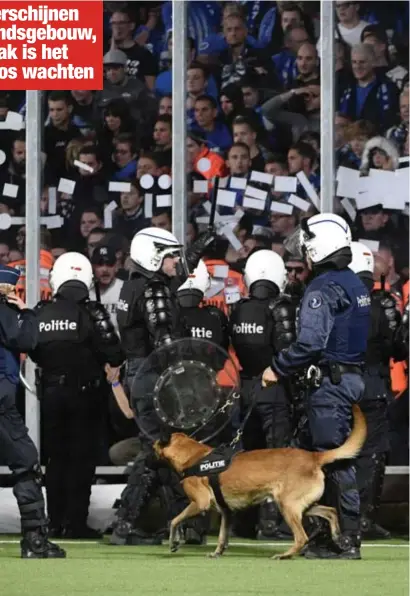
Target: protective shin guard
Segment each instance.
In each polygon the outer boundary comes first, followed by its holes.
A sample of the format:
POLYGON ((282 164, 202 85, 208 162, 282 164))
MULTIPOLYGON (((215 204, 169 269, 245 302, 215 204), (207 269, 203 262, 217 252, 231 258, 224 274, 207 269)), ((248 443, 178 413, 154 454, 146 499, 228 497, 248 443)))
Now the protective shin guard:
POLYGON ((271 501, 262 504, 259 509, 258 532, 257 536, 259 540, 266 538, 274 538, 278 531, 278 526, 281 519, 281 515, 277 506, 275 502, 271 501))
POLYGON ((26 532, 46 528, 48 524, 45 513, 45 505, 41 489, 42 477, 40 466, 38 464, 33 470, 17 474, 17 478, 13 488, 13 492, 17 501, 21 518, 21 529, 23 534, 26 532))

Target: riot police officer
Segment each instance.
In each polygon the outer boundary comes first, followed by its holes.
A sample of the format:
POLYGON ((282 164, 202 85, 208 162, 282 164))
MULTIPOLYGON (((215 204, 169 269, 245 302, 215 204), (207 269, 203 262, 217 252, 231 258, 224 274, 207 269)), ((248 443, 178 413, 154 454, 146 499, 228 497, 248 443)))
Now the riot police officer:
POLYGON ((39 340, 36 349, 29 354, 41 369, 39 385, 43 419, 44 447, 47 460, 46 469, 46 486, 48 510, 54 534, 72 538, 85 538, 100 537, 99 533, 86 525, 93 477, 98 458, 106 391, 104 365, 108 364, 115 369, 123 363, 124 355, 108 313, 100 303, 89 300, 89 293, 93 280, 92 266, 87 258, 79 253, 71 252, 62 255, 56 260, 50 275, 50 283, 53 294, 53 300, 39 303, 36 308, 38 323, 39 340))
POLYGON ((17 269, 1 265, 0 270, 0 443, 1 458, 13 472, 13 490, 20 512, 22 533, 21 558, 65 558, 65 551, 47 539, 48 523, 45 513, 45 506, 41 489, 42 477, 37 450, 27 433, 27 429, 15 405, 15 393, 19 380, 20 352, 28 352, 36 347, 38 332, 35 315, 15 293, 15 287, 20 275, 17 269))
MULTIPOLYGON (((158 464, 152 454, 152 440, 159 437, 160 432, 158 420, 155 415, 143 381, 136 385, 133 381, 137 370, 151 352, 189 334, 183 323, 178 302, 171 285, 179 280, 177 287, 181 285, 181 259, 184 259, 183 247, 174 235, 160 228, 146 228, 136 234, 131 243, 130 256, 135 264, 135 269, 130 280, 125 282, 121 291, 117 312, 117 317, 121 340, 127 356, 127 388, 132 394, 133 405, 141 432, 142 450, 136 459, 123 492, 111 541, 116 544, 124 544, 130 541, 134 544, 161 543, 161 537, 149 535, 141 529, 141 511, 159 485, 171 491, 172 498, 167 498, 168 514, 171 518, 185 506, 185 497, 181 490, 178 477, 158 464)), ((190 248, 185 258, 188 267, 191 271, 198 263, 202 250, 213 241, 213 234, 207 233, 198 239, 190 248)))
MULTIPOLYGON (((273 251, 263 249, 255 252, 247 259, 244 272, 244 280, 249 292, 249 297, 241 299, 232 309, 230 320, 230 332, 232 343, 241 367, 242 395, 242 418, 255 398, 255 406, 244 430, 244 447, 249 450, 257 448, 277 448, 289 445, 291 432, 291 413, 289 397, 283 384, 264 388, 260 387, 260 376, 271 361, 274 354, 288 347, 295 338, 295 321, 296 311, 295 302, 288 296, 280 293, 285 284, 286 278, 285 266, 281 257, 273 251), (263 436, 262 442, 257 440, 263 436)), ((258 538, 274 538, 278 532, 277 528, 279 515, 275 503, 264 503, 260 509, 258 538)))
POLYGON ((204 261, 201 259, 196 268, 186 281, 177 289, 177 297, 181 310, 181 315, 183 319, 185 327, 190 331, 192 338, 206 340, 221 346, 226 351, 228 351, 229 345, 228 320, 225 314, 217 307, 210 305, 199 306, 206 292, 210 287, 211 283, 211 279, 204 261))
MULTIPOLYGON (((306 397, 306 402, 310 443, 301 446, 319 451, 331 449, 342 444, 350 431, 353 405, 361 399, 364 389, 363 372, 370 322, 370 295, 365 285, 348 267, 352 258, 350 229, 344 218, 330 213, 323 213, 301 221, 300 241, 313 277, 305 292, 300 309, 297 339, 291 346, 273 357, 272 366, 263 373, 263 383, 276 383, 280 377, 287 377, 297 370, 306 369, 306 382, 310 385, 306 397)), ((360 502, 356 482, 355 469, 350 461, 339 463, 327 471, 325 494, 329 504, 337 508, 342 534, 337 544, 329 540, 324 547, 317 543, 309 547, 304 555, 308 558, 325 558, 360 559, 360 502)))
POLYGON ((365 390, 360 406, 366 416, 367 424, 367 439, 356 462, 356 475, 360 496, 362 537, 387 539, 391 534, 375 522, 382 492, 386 461, 389 448, 388 404, 390 392, 390 372, 389 363, 394 351, 394 340, 401 317, 395 306, 396 302, 394 298, 389 292, 381 290, 372 291, 373 283, 374 258, 368 247, 359 242, 352 242, 352 259, 349 268, 357 274, 371 293, 371 326, 366 355, 366 362, 364 378, 365 390))

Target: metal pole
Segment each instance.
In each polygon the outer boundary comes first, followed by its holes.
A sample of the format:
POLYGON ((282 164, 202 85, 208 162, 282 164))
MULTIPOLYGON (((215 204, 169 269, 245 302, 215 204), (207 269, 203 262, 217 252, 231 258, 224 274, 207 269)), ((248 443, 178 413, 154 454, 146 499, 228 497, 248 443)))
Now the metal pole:
MULTIPOLYGON (((29 307, 34 307, 40 299, 40 267, 39 263, 40 251, 40 208, 41 186, 41 164, 40 153, 42 134, 42 111, 41 106, 42 96, 40 91, 26 91, 26 205, 25 209, 26 217, 26 244, 25 248, 26 270, 26 302, 29 307)), ((40 445, 39 420, 39 408, 37 399, 26 388, 25 397, 25 404, 26 414, 25 419, 29 434, 38 449, 40 445)), ((27 358, 25 370, 25 376, 30 386, 35 387, 34 363, 27 358)))
POLYGON ((172 96, 173 100, 172 121, 173 132, 172 145, 172 209, 173 233, 181 243, 186 244, 187 213, 188 208, 187 201, 186 145, 186 82, 187 60, 187 2, 183 0, 172 0, 173 39, 172 50, 172 96))
POLYGON ((320 195, 322 212, 333 212, 334 206, 335 178, 335 153, 334 132, 335 102, 335 46, 334 42, 335 34, 334 4, 332 0, 321 0, 320 5, 321 56, 320 66, 321 90, 321 157, 320 161, 321 179, 321 190, 320 195))

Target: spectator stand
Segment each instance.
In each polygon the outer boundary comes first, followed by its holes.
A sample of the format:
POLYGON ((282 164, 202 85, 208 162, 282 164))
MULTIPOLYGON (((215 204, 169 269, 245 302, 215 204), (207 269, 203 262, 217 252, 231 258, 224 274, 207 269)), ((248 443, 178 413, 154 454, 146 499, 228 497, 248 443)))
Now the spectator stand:
MULTIPOLYGON (((55 241, 51 250, 55 256, 70 247, 91 254, 95 243, 113 239, 123 280, 128 273, 127 238, 117 238, 118 210, 132 231, 135 225, 162 225, 188 243, 209 220, 210 192, 216 184, 218 214, 215 223, 219 238, 224 242, 229 267, 240 269, 240 260, 257 233, 266 233, 272 248, 283 254, 297 236, 298 218, 320 211, 335 211, 349 218, 356 238, 365 241, 385 268, 387 248, 394 251, 392 278, 401 277, 398 286, 409 277, 404 240, 408 234, 408 80, 406 55, 408 19, 399 2, 390 2, 388 15, 375 3, 339 3, 335 13, 331 2, 308 3, 308 7, 294 3, 248 3, 245 16, 239 3, 227 3, 211 16, 200 14, 199 4, 179 1, 156 4, 146 23, 138 20, 138 10, 130 4, 131 19, 121 10, 105 13, 114 26, 112 36, 109 26, 106 49, 117 51, 116 59, 123 61, 122 48, 127 54, 127 66, 112 64, 112 54, 106 60, 108 82, 104 94, 66 92, 70 101, 33 92, 6 101, 5 118, 0 124, 0 189, 2 193, 0 259, 18 258, 13 237, 4 249, 4 236, 21 224, 26 225, 27 299, 32 306, 38 298, 40 223, 57 239, 67 228, 70 245, 55 241), (197 131, 188 131, 194 140, 193 153, 212 159, 212 169, 201 169, 198 156, 195 167, 184 167, 191 157, 187 136, 186 32, 190 23, 189 60, 200 62, 212 77, 218 101, 217 119, 229 128, 233 140, 246 163, 232 172, 234 159, 196 137, 197 131), (172 97, 166 95, 157 103, 153 92, 128 69, 129 54, 138 53, 134 41, 152 52, 160 71, 172 42, 172 97), (297 97, 290 107, 296 110, 298 127, 264 117, 264 106, 286 92, 297 97), (166 154, 151 135, 156 113, 172 114, 172 167, 164 161, 166 154), (274 67, 261 59, 260 49, 266 55, 283 54, 284 63, 293 65, 287 72, 286 87, 276 82, 274 67), (243 18, 249 29, 239 62, 227 58, 235 22, 243 36, 243 18), (148 111, 135 110, 133 99, 124 96, 115 81, 116 71, 127 88, 140 89, 148 111), (2 139, 21 132, 26 121, 26 176, 21 176, 21 139, 11 147, 2 139), (41 155, 43 130, 41 114, 44 103, 55 110, 47 121, 48 155, 41 155), (229 69, 237 75, 244 66, 244 77, 223 93, 221 76, 229 69), (395 147, 386 158, 384 146, 366 151, 366 141, 374 144, 376 132, 395 147), (46 182, 47 164, 59 154, 63 173, 46 182), (308 42, 316 44, 321 33, 321 59, 312 70, 305 66, 314 53, 308 42), (207 56, 202 43, 213 35, 223 50, 207 56), (375 63, 359 73, 357 54, 375 58, 375 63), (389 107, 381 99, 382 83, 389 89, 389 107), (80 154, 83 145, 97 145, 98 152, 80 154), (361 100, 346 102, 348 88, 361 100), (58 110, 66 116, 62 127, 55 119, 58 110), (352 49, 357 43, 372 46, 372 50, 352 49), (132 181, 123 176, 128 169, 137 173, 132 181), (400 72, 400 84, 395 92, 397 67, 400 72), (26 206, 16 210, 22 196, 26 206), (195 25, 206 22, 206 31, 195 25), (354 124, 354 137, 347 133, 354 124), (230 31, 224 25, 229 15, 230 31), (134 145, 122 135, 134 138, 134 145), (320 123, 320 136, 314 129, 320 123), (285 38, 285 49, 278 45, 285 38)), ((38 404, 27 391, 26 398, 26 421, 35 443, 39 443, 38 404)), ((27 380, 32 387, 35 379, 28 361, 27 380)), ((281 111, 285 123, 289 121, 286 104, 281 111)), ((156 69, 149 70, 150 86, 156 69)), ((408 473, 408 468, 401 466, 398 471, 408 473)), ((213 280, 220 284, 224 277, 213 280)))

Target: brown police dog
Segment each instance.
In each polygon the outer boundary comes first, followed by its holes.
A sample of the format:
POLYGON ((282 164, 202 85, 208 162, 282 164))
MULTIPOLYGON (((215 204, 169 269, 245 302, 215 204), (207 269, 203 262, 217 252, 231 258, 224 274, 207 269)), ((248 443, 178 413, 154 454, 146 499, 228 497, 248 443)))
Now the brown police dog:
MULTIPOLYGON (((366 438, 366 419, 356 404, 353 408, 354 425, 350 436, 342 446, 325 452, 309 452, 301 449, 289 448, 257 450, 239 453, 233 459, 231 465, 219 477, 222 494, 226 503, 232 511, 259 504, 268 498, 273 498, 293 533, 294 543, 285 553, 273 556, 277 559, 287 559, 299 553, 309 540, 301 523, 303 515, 317 516, 325 519, 329 522, 333 539, 337 538, 340 532, 337 514, 334 508, 316 504, 323 495, 325 483, 322 467, 338 460, 354 458, 360 450, 366 438)), ((169 544, 172 552, 177 551, 179 544, 178 526, 185 520, 208 510, 212 507, 218 510, 222 516, 216 551, 210 556, 215 557, 221 556, 228 546, 229 526, 229 517, 218 505, 207 477, 194 476, 183 479, 182 486, 191 503, 171 522, 169 544)), ((167 445, 160 441, 155 441, 154 448, 158 458, 167 460, 176 472, 180 473, 197 463, 212 451, 212 447, 202 444, 182 433, 173 433, 167 445)))

